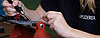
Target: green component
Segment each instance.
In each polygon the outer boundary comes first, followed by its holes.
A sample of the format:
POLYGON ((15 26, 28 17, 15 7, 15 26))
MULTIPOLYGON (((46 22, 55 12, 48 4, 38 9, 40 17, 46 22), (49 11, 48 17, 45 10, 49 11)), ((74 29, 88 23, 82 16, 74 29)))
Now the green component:
POLYGON ((40 3, 40 0, 20 0, 23 2, 21 3, 25 3, 24 4, 28 9, 32 10, 36 10, 40 3))
POLYGON ((48 33, 49 33, 50 37, 51 38, 63 38, 61 37, 53 30, 51 30, 47 25, 45 28, 48 33))

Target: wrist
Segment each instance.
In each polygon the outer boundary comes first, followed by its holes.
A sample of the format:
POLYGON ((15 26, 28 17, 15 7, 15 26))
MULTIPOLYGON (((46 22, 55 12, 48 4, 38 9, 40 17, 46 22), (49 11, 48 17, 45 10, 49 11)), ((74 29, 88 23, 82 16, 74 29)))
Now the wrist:
POLYGON ((35 12, 37 11, 31 10, 27 10, 29 11, 25 11, 25 15, 27 15, 29 19, 33 21, 37 21, 37 19, 40 19, 37 13, 35 12))
POLYGON ((76 38, 74 37, 73 28, 69 27, 69 29, 68 27, 65 33, 64 32, 64 37, 67 38, 76 38))

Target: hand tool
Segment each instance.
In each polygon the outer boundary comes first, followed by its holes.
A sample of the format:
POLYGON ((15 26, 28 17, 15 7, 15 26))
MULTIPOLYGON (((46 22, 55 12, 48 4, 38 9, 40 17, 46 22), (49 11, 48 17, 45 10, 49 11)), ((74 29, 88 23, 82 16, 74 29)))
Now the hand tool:
MULTIPOLYGON (((14 7, 18 13, 19 12, 25 19, 30 20, 30 18, 24 13, 26 12, 23 12, 22 8, 17 5, 18 6, 14 6, 14 7)), ((6 0, 11 4, 14 2, 11 0, 6 0)))
MULTIPOLYGON (((10 22, 17 23, 15 24, 27 25, 31 25, 35 26, 37 22, 40 22, 38 21, 30 21, 18 20, 7 20, 10 22)), ((45 23, 46 26, 51 26, 49 24, 45 23)))

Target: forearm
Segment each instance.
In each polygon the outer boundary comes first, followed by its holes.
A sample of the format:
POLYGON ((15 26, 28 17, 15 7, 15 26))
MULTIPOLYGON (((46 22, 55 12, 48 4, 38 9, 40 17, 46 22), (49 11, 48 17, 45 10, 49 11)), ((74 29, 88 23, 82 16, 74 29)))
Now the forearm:
POLYGON ((29 9, 25 10, 25 14, 32 20, 37 21, 37 20, 42 18, 42 16, 46 13, 39 4, 39 7, 35 10, 27 10, 29 9))
MULTIPOLYGON (((91 34, 86 32, 81 31, 76 29, 70 28, 69 32, 70 30, 70 37, 75 38, 100 38, 100 36, 98 35, 91 34)), ((67 32, 65 37, 68 38, 66 37, 68 33, 67 32)))

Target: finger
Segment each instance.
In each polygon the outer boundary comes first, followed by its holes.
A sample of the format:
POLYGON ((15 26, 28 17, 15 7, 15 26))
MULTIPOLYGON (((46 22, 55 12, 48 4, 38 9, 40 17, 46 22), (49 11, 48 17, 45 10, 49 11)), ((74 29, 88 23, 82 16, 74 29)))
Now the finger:
POLYGON ((50 19, 58 17, 61 17, 62 15, 62 13, 61 12, 49 11, 47 15, 47 18, 50 19))
POLYGON ((42 19, 47 22, 49 21, 47 17, 43 17, 42 19))
POLYGON ((18 14, 15 12, 9 11, 6 13, 11 14, 16 14, 14 13, 18 14))
POLYGON ((5 7, 8 6, 13 6, 6 0, 5 0, 2 5, 5 7))
POLYGON ((48 12, 47 14, 47 18, 50 20, 54 18, 54 17, 57 15, 51 12, 48 12))
POLYGON ((55 20, 55 18, 54 18, 50 20, 49 19, 48 24, 53 24, 55 20))
POLYGON ((42 18, 43 20, 47 22, 48 21, 49 21, 47 17, 47 12, 42 18))
POLYGON ((24 5, 21 1, 17 2, 19 3, 18 6, 21 7, 25 7, 22 5, 24 5))
POLYGON ((13 6, 17 6, 19 2, 19 0, 14 0, 13 2, 13 6))
POLYGON ((46 12, 42 18, 46 18, 47 17, 47 13, 46 12))
POLYGON ((51 24, 50 27, 53 31, 54 29, 54 25, 51 24))
POLYGON ((56 27, 54 21, 50 26, 51 29, 54 30, 55 30, 56 27))
POLYGON ((5 12, 6 15, 10 16, 14 16, 18 13, 10 12, 5 12))
POLYGON ((59 16, 57 15, 62 15, 62 13, 60 12, 50 11, 46 13, 43 17, 44 19, 42 20, 47 21, 53 19, 53 18, 59 16))
POLYGON ((51 11, 47 11, 50 13, 59 14, 63 14, 61 12, 51 11))
POLYGON ((6 7, 6 10, 9 11, 16 12, 16 10, 14 8, 10 7, 6 7))
POLYGON ((55 14, 50 12, 48 12, 42 17, 44 21, 48 21, 55 17, 55 14))
POLYGON ((7 11, 6 12, 6 13, 11 14, 15 14, 17 12, 7 11))
POLYGON ((54 25, 55 17, 53 20, 52 18, 49 22, 48 20, 48 24, 50 24, 50 27, 53 31, 55 27, 54 25))

